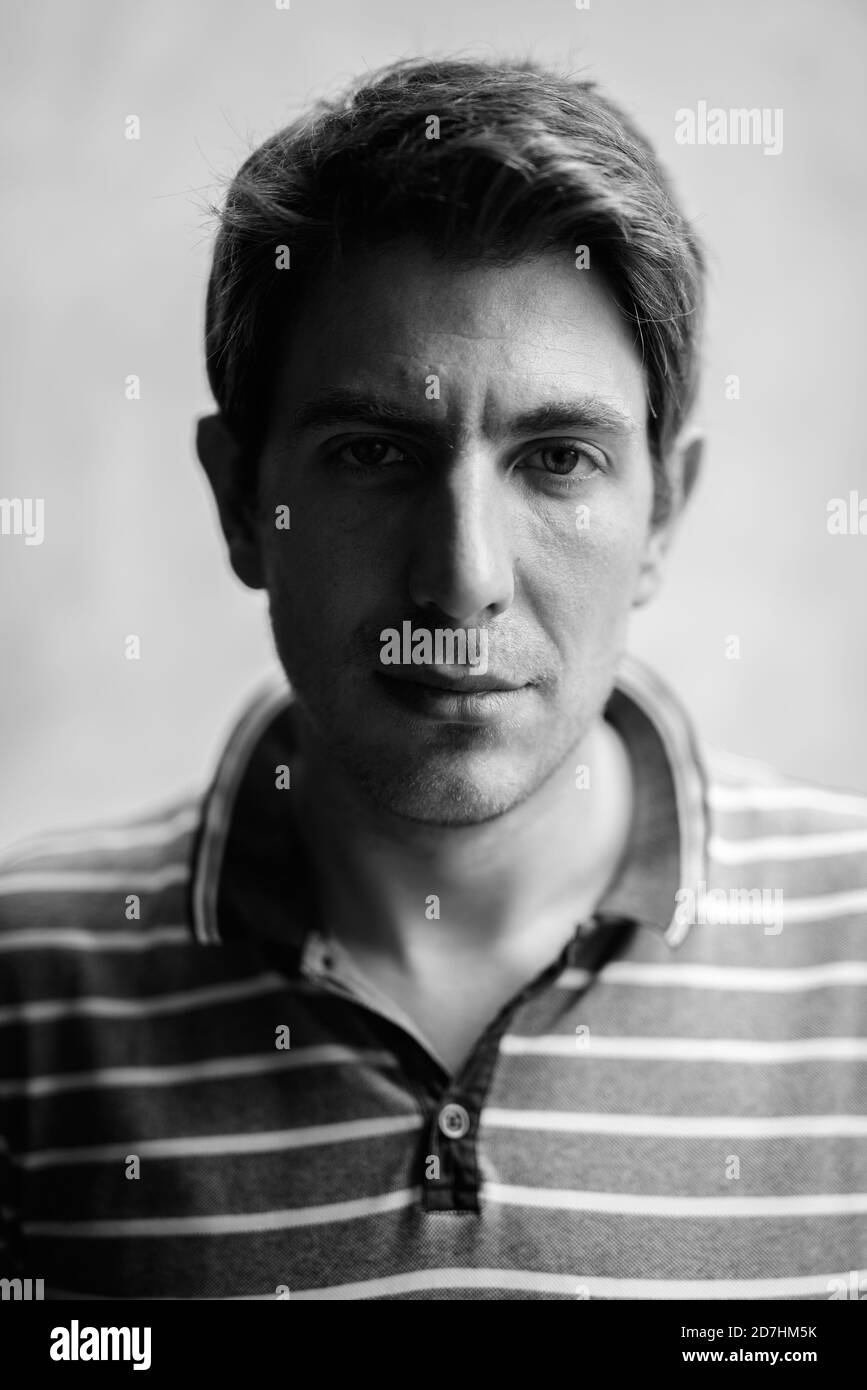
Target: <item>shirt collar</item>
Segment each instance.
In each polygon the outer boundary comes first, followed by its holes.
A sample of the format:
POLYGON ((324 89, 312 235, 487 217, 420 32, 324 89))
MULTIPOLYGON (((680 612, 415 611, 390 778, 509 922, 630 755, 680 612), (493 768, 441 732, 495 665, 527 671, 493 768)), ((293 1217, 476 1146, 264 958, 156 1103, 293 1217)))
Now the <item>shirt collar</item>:
POLYGON ((683 889, 695 894, 695 885, 708 879, 708 843, 707 778, 692 725, 684 709, 669 687, 644 664, 629 655, 623 657, 604 715, 625 741, 632 764, 634 793, 633 827, 628 852, 619 876, 598 905, 598 910, 630 917, 661 934, 670 947, 680 946, 689 932, 689 925, 677 920, 677 893, 683 889))
MULTIPOLYGON (((191 891, 191 915, 196 939, 208 943, 264 938, 300 949, 316 917, 316 896, 307 858, 290 810, 291 789, 283 789, 296 745, 293 697, 285 681, 273 681, 260 691, 245 709, 223 749, 212 784, 205 796, 195 850, 191 891)), ((672 948, 680 945, 690 929, 675 919, 677 889, 694 890, 696 883, 707 880, 707 839, 706 780, 692 728, 682 705, 660 678, 632 656, 623 656, 604 715, 625 742, 633 769, 634 805, 631 841, 619 874, 598 905, 597 911, 628 917, 660 934, 672 948)))

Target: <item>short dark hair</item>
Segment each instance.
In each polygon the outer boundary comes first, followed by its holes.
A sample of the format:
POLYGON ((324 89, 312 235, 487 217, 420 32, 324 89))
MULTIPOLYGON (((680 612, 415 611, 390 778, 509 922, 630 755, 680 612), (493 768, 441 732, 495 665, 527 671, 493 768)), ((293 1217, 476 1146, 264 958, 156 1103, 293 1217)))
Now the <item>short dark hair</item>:
POLYGON ((207 293, 206 356, 210 384, 224 419, 240 443, 253 450, 261 443, 267 419, 278 339, 299 300, 298 285, 309 287, 318 273, 338 263, 344 248, 384 245, 406 235, 419 238, 449 258, 509 263, 539 250, 586 244, 641 352, 649 407, 648 441, 656 480, 655 517, 666 515, 671 497, 664 461, 694 401, 698 382, 705 263, 700 243, 677 203, 651 146, 624 113, 590 81, 555 74, 527 61, 508 63, 454 60, 413 60, 390 65, 271 136, 249 156, 231 183, 222 210, 207 293), (291 270, 277 270, 277 247, 290 247, 291 270))

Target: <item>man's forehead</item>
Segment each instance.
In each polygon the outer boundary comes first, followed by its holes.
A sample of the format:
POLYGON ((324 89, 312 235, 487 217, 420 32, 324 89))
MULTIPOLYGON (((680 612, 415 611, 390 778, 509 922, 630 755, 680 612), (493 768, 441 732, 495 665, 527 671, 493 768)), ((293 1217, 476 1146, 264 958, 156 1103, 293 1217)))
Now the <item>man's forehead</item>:
POLYGON ((457 353, 464 343, 474 350, 486 343, 497 349, 523 345, 537 351, 542 345, 567 357, 607 335, 632 351, 632 338, 602 277, 589 268, 577 270, 569 253, 551 250, 501 265, 482 261, 452 263, 411 242, 386 250, 353 253, 330 273, 316 276, 304 297, 301 315, 307 328, 318 324, 329 337, 337 327, 339 340, 347 343, 385 333, 410 345, 421 336, 457 353))
POLYGON ((630 334, 602 281, 586 271, 572 270, 559 252, 505 266, 450 266, 412 248, 399 249, 390 260, 384 254, 352 257, 335 278, 310 289, 301 315, 290 328, 280 384, 297 405, 330 388, 397 402, 420 396, 434 417, 453 411, 473 414, 494 428, 503 428, 511 415, 535 409, 544 404, 595 397, 639 427, 645 423, 645 388, 641 364, 630 334))

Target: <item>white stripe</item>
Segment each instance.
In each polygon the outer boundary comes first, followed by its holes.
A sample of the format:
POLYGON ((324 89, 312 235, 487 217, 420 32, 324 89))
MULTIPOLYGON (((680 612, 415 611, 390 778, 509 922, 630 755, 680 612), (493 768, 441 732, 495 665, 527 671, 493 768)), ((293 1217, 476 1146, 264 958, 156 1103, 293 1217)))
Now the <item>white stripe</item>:
POLYGON ((24 858, 28 859, 41 855, 93 853, 161 846, 197 828, 201 817, 201 808, 197 805, 182 808, 173 814, 157 819, 122 825, 83 827, 73 827, 31 837, 10 846, 1 853, 3 862, 24 858))
POLYGON ((0 935, 0 951, 58 949, 89 951, 136 951, 158 946, 175 945, 197 946, 189 929, 182 926, 165 926, 161 927, 143 927, 139 932, 110 928, 100 933, 81 929, 31 928, 0 935))
POLYGON ((737 1116, 669 1116, 659 1115, 517 1110, 489 1107, 482 1110, 480 1121, 482 1126, 512 1130, 576 1134, 597 1134, 638 1137, 714 1139, 732 1137, 758 1139, 788 1138, 867 1137, 867 1116, 839 1114, 759 1117, 737 1116))
MULTIPOLYGON (((791 925, 814 921, 830 921, 852 915, 867 914, 867 888, 826 894, 808 898, 794 898, 787 896, 783 889, 775 890, 781 893, 780 907, 783 925, 791 925)), ((765 930, 766 935, 778 935, 778 923, 772 923, 730 921, 717 924, 701 924, 692 930, 708 930, 715 926, 730 930, 740 927, 761 927, 765 929, 773 925, 773 930, 765 930)), ((767 886, 761 892, 771 892, 767 886)), ((746 891, 760 891, 755 889, 746 891)))
MULTIPOLYGON (((794 898, 787 896, 783 889, 775 890, 781 893, 780 909, 784 926, 814 921, 830 921, 853 915, 867 914, 867 888, 842 892, 830 893, 808 898, 794 898)), ((777 923, 748 922, 731 921, 717 924, 701 924, 691 929, 703 931, 711 929, 716 925, 730 931, 740 927, 762 927, 766 935, 778 935, 777 923), (773 931, 764 930, 773 925, 773 931)), ((746 891, 771 892, 767 885, 763 890, 754 889, 746 891)))
POLYGON ((553 1189, 486 1183, 483 1188, 483 1199, 494 1204, 561 1211, 580 1211, 663 1218, 706 1218, 755 1217, 769 1219, 792 1216, 806 1217, 867 1214, 867 1193, 850 1193, 792 1196, 741 1197, 733 1195, 706 1197, 669 1196, 660 1194, 640 1195, 626 1193, 553 1189))
POLYGON ((718 862, 729 865, 775 860, 804 860, 867 852, 867 829, 831 833, 798 834, 741 840, 728 840, 715 836, 711 837, 708 845, 710 856, 718 862))
POLYGON ((0 874, 0 895, 59 892, 101 892, 116 891, 127 893, 141 890, 158 891, 166 887, 187 883, 190 877, 189 865, 181 863, 169 865, 156 870, 147 870, 132 865, 122 871, 92 869, 70 871, 47 869, 30 872, 12 872, 0 874))
POLYGON ((579 1059, 591 1056, 596 1058, 693 1062, 718 1062, 766 1064, 812 1061, 850 1061, 867 1060, 867 1038, 837 1037, 769 1042, 752 1040, 691 1038, 617 1037, 591 1034, 580 1037, 560 1034, 529 1037, 505 1034, 501 1042, 501 1051, 507 1055, 559 1056, 579 1059))
POLYGON ((462 1268, 414 1271, 332 1287, 291 1292, 292 1301, 349 1300, 382 1297, 429 1290, 496 1289, 565 1295, 572 1298, 643 1300, 722 1300, 727 1301, 804 1298, 814 1295, 828 1298, 833 1288, 849 1288, 849 1273, 751 1280, 670 1280, 601 1278, 577 1272, 569 1275, 534 1271, 462 1268))
POLYGON ((785 925, 808 921, 828 920, 849 915, 867 913, 867 889, 843 892, 802 899, 793 899, 783 896, 782 915, 785 925))
POLYGON ((709 805, 722 810, 765 809, 807 809, 820 810, 838 814, 867 816, 867 796, 834 792, 833 790, 796 785, 790 786, 727 786, 715 782, 708 790, 709 805))
POLYGON ((833 917, 847 917, 856 913, 867 912, 867 888, 861 888, 855 892, 829 892, 819 898, 782 898, 782 915, 786 924, 800 922, 826 922, 833 917))
POLYGON ((555 987, 564 989, 577 990, 586 988, 595 978, 597 983, 603 979, 603 971, 595 977, 591 971, 577 968, 567 968, 556 978, 555 987))
MULTIPOLYGON (((391 1136, 414 1131, 423 1127, 425 1121, 420 1115, 412 1114, 302 1127, 280 1131, 182 1137, 169 1139, 137 1140, 134 1147, 138 1156, 155 1159, 166 1159, 284 1151, 391 1136)), ((55 1166, 69 1166, 93 1163, 123 1161, 131 1146, 127 1143, 45 1150, 14 1156, 13 1160, 21 1169, 33 1171, 55 1166)))
MULTIPOLYGON (((446 1267, 411 1271, 334 1286, 290 1291, 290 1301, 346 1300, 369 1299, 431 1290, 498 1289, 562 1295, 573 1299, 586 1294, 592 1299, 662 1300, 712 1300, 735 1301, 819 1297, 828 1298, 834 1289, 850 1287, 850 1272, 749 1280, 707 1280, 619 1279, 579 1273, 565 1274, 512 1269, 446 1267)), ((115 1295, 98 1295, 46 1287, 48 1298, 60 1300, 82 1299, 107 1301, 115 1295)), ((275 1301, 275 1290, 260 1294, 232 1295, 216 1299, 185 1299, 176 1301, 275 1301)), ((152 1299, 121 1298, 115 1301, 170 1301, 164 1297, 152 1299)))
POLYGON ((110 1088, 115 1086, 158 1087, 223 1079, 247 1075, 264 1075, 272 1072, 314 1066, 350 1064, 393 1067, 396 1063, 392 1053, 357 1050, 336 1045, 322 1045, 283 1051, 204 1060, 188 1064, 159 1067, 121 1067, 75 1073, 37 1076, 24 1081, 0 1082, 0 1098, 19 1096, 37 1097, 71 1091, 110 1088))
MULTIPOLYGON (((678 988, 767 993, 796 993, 836 986, 867 986, 867 961, 836 961, 814 966, 773 969, 743 967, 709 966, 697 964, 648 964, 624 961, 610 963, 597 975, 597 982, 608 985, 659 988, 678 988)), ((584 987, 587 972, 567 969, 557 981, 558 988, 572 989, 584 987)))
POLYGON ((0 1025, 19 1022, 38 1023, 73 1017, 87 1017, 109 1019, 143 1019, 221 1005, 284 990, 285 981, 275 972, 240 981, 138 999, 92 996, 22 1003, 0 1008, 0 1025))
POLYGON ((206 1216, 119 1219, 22 1223, 24 1233, 30 1237, 101 1238, 169 1237, 238 1234, 323 1225, 364 1218, 402 1209, 415 1204, 420 1195, 420 1189, 414 1188, 375 1196, 302 1208, 206 1216))

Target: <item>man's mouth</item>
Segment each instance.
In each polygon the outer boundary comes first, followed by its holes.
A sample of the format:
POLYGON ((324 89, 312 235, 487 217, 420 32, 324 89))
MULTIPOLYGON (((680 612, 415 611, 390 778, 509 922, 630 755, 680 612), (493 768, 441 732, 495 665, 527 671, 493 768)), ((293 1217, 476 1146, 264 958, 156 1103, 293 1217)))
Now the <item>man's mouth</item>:
POLYGON ((500 719, 516 715, 520 706, 532 690, 532 685, 493 675, 489 672, 475 676, 454 670, 429 667, 392 667, 376 673, 379 682, 393 708, 403 711, 416 719, 427 719, 439 723, 473 726, 495 726, 500 719))
POLYGON ((436 692, 449 692, 455 694, 476 696, 491 693, 517 691, 525 687, 526 683, 497 676, 488 671, 475 675, 468 671, 449 667, 423 666, 419 667, 401 666, 391 666, 377 673, 388 680, 431 689, 436 692))

